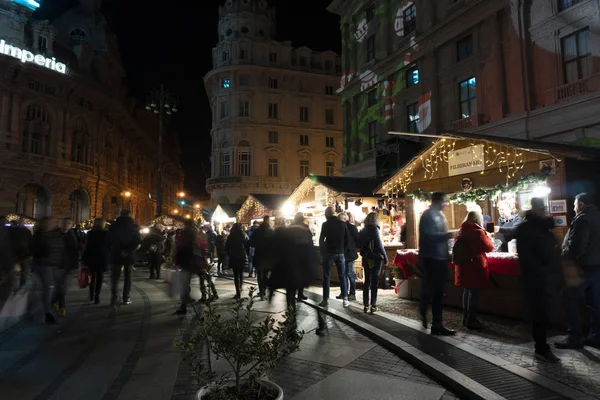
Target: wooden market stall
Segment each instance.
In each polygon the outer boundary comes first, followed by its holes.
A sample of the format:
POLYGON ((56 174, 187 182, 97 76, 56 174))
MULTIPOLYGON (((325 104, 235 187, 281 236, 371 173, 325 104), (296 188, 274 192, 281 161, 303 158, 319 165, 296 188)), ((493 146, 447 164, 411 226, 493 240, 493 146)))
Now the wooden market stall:
MULTIPOLYGON (((458 230, 469 210, 478 210, 484 215, 485 227, 489 232, 498 232, 497 224, 516 218, 530 207, 531 197, 544 197, 550 214, 555 219, 556 227, 553 231, 558 243, 562 242, 572 216, 573 198, 577 193, 592 190, 599 180, 596 160, 600 160, 600 150, 570 146, 492 137, 476 136, 461 136, 446 136, 436 140, 426 149, 403 167, 379 188, 379 193, 392 198, 406 194, 407 250, 398 250, 395 261, 405 279, 418 274, 418 228, 420 217, 429 205, 428 200, 430 192, 441 191, 449 194, 450 204, 444 211, 450 230, 458 230), (511 209, 511 217, 506 217, 506 209, 511 209)), ((522 317, 524 300, 520 277, 520 269, 515 243, 508 243, 508 251, 499 246, 500 242, 496 240, 497 252, 487 254, 493 282, 488 289, 482 292, 479 304, 481 311, 509 317, 522 317)), ((449 263, 450 273, 446 288, 445 304, 462 307, 462 289, 454 287, 453 265, 449 263)), ((409 279, 398 294, 403 298, 420 298, 420 281, 409 279)), ((449 241, 449 251, 452 247, 453 241, 449 241)))
POLYGON ((211 219, 211 223, 215 228, 216 232, 219 233, 224 230, 225 227, 229 225, 230 226, 237 222, 237 212, 241 209, 242 205, 240 204, 222 203, 218 204, 213 213, 211 219))
POLYGON ((255 221, 262 222, 263 217, 267 215, 271 217, 276 217, 282 214, 282 208, 289 196, 280 194, 250 194, 237 213, 237 221, 247 226, 251 225, 255 221))

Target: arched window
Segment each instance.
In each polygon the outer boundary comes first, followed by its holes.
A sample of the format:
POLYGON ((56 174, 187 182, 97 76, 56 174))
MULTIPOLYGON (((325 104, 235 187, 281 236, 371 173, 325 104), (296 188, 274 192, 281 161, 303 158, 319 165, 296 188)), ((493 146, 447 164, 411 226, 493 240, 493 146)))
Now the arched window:
POLYGON ((25 125, 22 140, 22 152, 27 153, 45 155, 49 154, 48 153, 51 125, 49 115, 47 110, 42 106, 35 104, 27 107, 25 119, 25 125))
POLYGON ((251 176, 251 150, 249 142, 243 139, 238 145, 238 175, 243 176, 251 176))
POLYGON ((223 177, 227 177, 231 175, 231 146, 226 140, 221 147, 220 158, 221 156, 220 163, 220 172, 219 176, 223 177))
POLYGON ((69 37, 74 44, 80 44, 85 43, 87 42, 87 38, 86 34, 83 30, 79 28, 76 28, 70 31, 69 37))
POLYGON ((82 119, 78 118, 73 121, 73 128, 71 150, 72 155, 71 160, 78 163, 85 164, 89 164, 89 133, 86 125, 82 119))

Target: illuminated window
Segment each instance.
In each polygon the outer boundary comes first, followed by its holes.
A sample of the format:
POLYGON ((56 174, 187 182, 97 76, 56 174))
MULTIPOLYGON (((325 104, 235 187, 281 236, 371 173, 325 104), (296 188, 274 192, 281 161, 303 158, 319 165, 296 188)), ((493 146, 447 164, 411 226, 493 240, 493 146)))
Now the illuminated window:
POLYGON ((325 123, 331 125, 335 124, 334 123, 334 109, 326 109, 325 112, 325 123))
POLYGON ((228 78, 226 78, 222 80, 222 87, 225 88, 229 88, 230 86, 230 79, 228 78))
POLYGON ((277 53, 275 52, 270 52, 269 55, 269 62, 272 64, 277 64, 277 58, 278 60, 277 53))
POLYGON ((78 44, 86 43, 87 41, 86 33, 82 30, 78 28, 71 30, 70 34, 69 35, 70 38, 73 43, 78 44))
POLYGON ((375 59, 375 35, 371 35, 367 40, 367 44, 366 42, 367 48, 367 53, 366 51, 367 58, 367 62, 371 61, 371 60, 375 59))
POLYGON ((470 36, 465 37, 457 42, 457 61, 461 61, 470 57, 473 55, 473 39, 472 35, 468 35, 470 36))
POLYGON ((377 122, 375 121, 370 121, 368 124, 368 142, 369 150, 371 150, 375 149, 377 141, 377 122))
POLYGON ((239 116, 242 117, 248 117, 249 115, 249 101, 245 100, 241 100, 239 103, 239 116))
POLYGON ((406 80, 407 84, 406 85, 407 87, 411 87, 417 85, 419 82, 419 71, 417 66, 413 66, 407 70, 406 75, 406 80))
POLYGON ((308 122, 309 120, 309 111, 308 107, 301 106, 300 109, 300 121, 303 122, 308 122))
POLYGON ((269 103, 268 108, 268 118, 271 119, 279 119, 278 104, 276 103, 269 103))
POLYGON ((559 12, 571 7, 572 6, 584 0, 558 0, 558 8, 559 12))
POLYGON ((403 24, 404 36, 408 36, 408 35, 416 30, 416 7, 414 4, 404 10, 403 15, 403 24))
POLYGON ((468 118, 476 113, 476 77, 471 78, 466 80, 459 83, 459 89, 460 111, 461 118, 468 118))
POLYGON ((276 131, 269 131, 268 134, 268 143, 273 144, 277 144, 278 142, 278 132, 276 131))
POLYGON ((413 133, 419 133, 418 127, 419 119, 419 106, 418 102, 407 105, 407 131, 413 133))
POLYGON ((335 86, 330 85, 326 85, 325 88, 325 94, 328 95, 334 95, 335 92, 334 87, 335 86))
POLYGON ((330 147, 335 147, 334 144, 334 137, 326 137, 326 147, 332 148, 330 147))
POLYGON ((303 178, 307 177, 309 174, 309 161, 307 160, 301 160, 300 163, 300 177, 303 178))
POLYGON ((222 101, 220 105, 220 117, 221 119, 228 118, 229 116, 229 106, 228 101, 222 101))
POLYGON ((300 145, 303 146, 309 146, 309 136, 307 135, 300 135, 300 145))
POLYGON ((373 106, 377 104, 377 89, 372 89, 367 93, 368 105, 369 107, 373 106))
POLYGON ((45 36, 39 35, 38 38, 38 47, 39 51, 44 55, 47 49, 47 39, 45 36))
POLYGON ((333 176, 335 171, 335 166, 334 162, 326 162, 326 176, 333 176))
POLYGON ((269 77, 269 88, 274 89, 278 89, 278 80, 277 78, 269 77))
POLYGON ((591 50, 590 29, 586 28, 562 39, 563 63, 565 83, 570 83, 582 79, 591 75, 593 71, 593 60, 591 54, 591 50))
POLYGON ((268 176, 271 177, 278 177, 278 160, 276 159, 269 159, 268 162, 268 176))
POLYGON ((368 7, 366 11, 366 18, 367 22, 371 21, 375 16, 375 7, 376 6, 372 5, 368 7))

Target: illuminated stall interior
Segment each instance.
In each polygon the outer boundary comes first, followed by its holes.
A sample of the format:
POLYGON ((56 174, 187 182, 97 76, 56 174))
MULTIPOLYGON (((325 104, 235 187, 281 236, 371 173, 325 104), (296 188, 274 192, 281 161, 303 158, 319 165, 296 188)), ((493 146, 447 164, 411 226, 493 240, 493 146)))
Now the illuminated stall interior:
POLYGON ((222 203, 223 204, 218 204, 211 217, 211 222, 215 229, 217 233, 221 233, 227 225, 232 226, 237 220, 237 212, 241 209, 242 205, 238 204, 222 203))
POLYGON ((250 194, 237 213, 237 220, 247 227, 255 221, 262 222, 263 217, 267 215, 272 217, 276 217, 282 214, 282 208, 289 196, 288 195, 274 194, 250 194))
POLYGON ((9 226, 14 222, 18 222, 22 220, 24 226, 28 228, 29 230, 33 230, 34 227, 37 221, 34 219, 24 216, 17 214, 9 214, 7 215, 2 217, 5 221, 5 226, 9 226))

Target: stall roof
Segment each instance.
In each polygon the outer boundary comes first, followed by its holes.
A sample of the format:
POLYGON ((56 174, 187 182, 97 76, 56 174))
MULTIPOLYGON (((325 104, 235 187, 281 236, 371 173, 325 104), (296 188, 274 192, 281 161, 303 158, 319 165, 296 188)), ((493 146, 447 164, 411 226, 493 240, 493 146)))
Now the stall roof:
POLYGON ((221 209, 227 216, 231 218, 235 217, 237 212, 243 206, 240 204, 225 203, 221 203, 217 205, 217 208, 221 207, 221 209))
POLYGON ((305 179, 309 179, 314 182, 322 185, 333 191, 342 195, 365 197, 375 197, 374 193, 375 189, 382 185, 386 181, 382 179, 370 178, 341 177, 335 176, 321 176, 311 175, 305 179))
POLYGON ((385 183, 396 180, 405 170, 409 166, 433 149, 439 141, 444 139, 467 140, 482 142, 494 143, 502 145, 509 145, 524 151, 542 153, 555 158, 564 157, 577 160, 585 160, 589 161, 600 160, 600 148, 589 147, 567 144, 535 141, 522 139, 501 137, 459 132, 440 134, 430 145, 426 147, 412 159, 406 163, 391 176, 374 189, 375 192, 381 193, 385 183))
POLYGON ((279 210, 287 200, 289 197, 289 195, 275 194, 251 194, 251 196, 267 210, 279 210))

